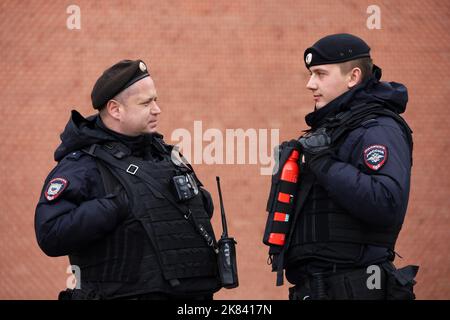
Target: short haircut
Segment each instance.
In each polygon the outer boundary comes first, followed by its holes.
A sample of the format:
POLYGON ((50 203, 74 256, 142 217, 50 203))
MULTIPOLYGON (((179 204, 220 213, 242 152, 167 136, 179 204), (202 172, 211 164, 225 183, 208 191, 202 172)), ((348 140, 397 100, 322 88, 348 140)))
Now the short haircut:
POLYGON ((352 70, 353 68, 358 67, 361 71, 361 82, 365 81, 372 73, 373 66, 373 62, 371 58, 369 57, 365 57, 363 58, 357 59, 349 61, 342 63, 339 64, 340 68, 342 74, 346 74, 352 70))

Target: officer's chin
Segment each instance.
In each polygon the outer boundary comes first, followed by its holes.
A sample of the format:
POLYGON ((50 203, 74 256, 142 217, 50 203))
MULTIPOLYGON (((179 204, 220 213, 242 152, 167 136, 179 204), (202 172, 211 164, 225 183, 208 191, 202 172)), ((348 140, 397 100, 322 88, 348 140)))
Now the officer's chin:
POLYGON ((154 133, 158 131, 158 124, 154 122, 150 123, 149 124, 147 127, 147 132, 150 133, 154 133))
POLYGON ((322 95, 318 100, 317 102, 316 100, 315 106, 316 110, 319 109, 320 109, 326 106, 330 101, 326 101, 322 98, 324 97, 322 95))
POLYGON ((154 133, 158 132, 158 131, 157 127, 156 127, 146 130, 146 133, 154 133))

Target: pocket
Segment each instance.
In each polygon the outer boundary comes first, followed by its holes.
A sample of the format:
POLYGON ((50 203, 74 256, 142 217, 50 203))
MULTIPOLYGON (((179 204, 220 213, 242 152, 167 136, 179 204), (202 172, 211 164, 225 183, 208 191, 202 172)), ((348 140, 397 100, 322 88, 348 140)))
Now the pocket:
POLYGON ((417 266, 411 265, 398 269, 391 263, 388 267, 384 267, 386 274, 386 300, 414 300, 415 296, 413 288, 416 283, 414 279, 418 271, 419 267, 417 266))

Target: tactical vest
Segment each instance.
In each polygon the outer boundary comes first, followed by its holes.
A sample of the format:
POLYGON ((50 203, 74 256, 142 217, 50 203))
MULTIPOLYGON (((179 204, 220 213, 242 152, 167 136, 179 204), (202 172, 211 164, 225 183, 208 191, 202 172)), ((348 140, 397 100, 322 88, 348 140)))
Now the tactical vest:
MULTIPOLYGON (((110 143, 102 146, 96 145, 85 151, 97 159, 102 177, 106 181, 105 186, 107 193, 119 183, 123 186, 128 197, 131 215, 109 236, 99 242, 81 256, 71 256, 71 263, 80 265, 83 281, 116 281, 133 282, 140 281, 145 275, 158 273, 173 286, 179 285, 179 279, 199 277, 217 277, 216 254, 211 245, 208 245, 189 220, 189 216, 181 214, 163 194, 171 192, 171 178, 191 170, 190 166, 177 166, 171 161, 169 148, 164 155, 162 160, 147 162, 129 155, 128 148, 118 143, 110 143), (164 190, 157 191, 135 174, 136 167, 155 179, 164 190), (124 171, 104 160, 106 156, 131 169, 124 171)), ((193 215, 197 223, 202 225, 208 234, 216 241, 209 217, 204 207, 202 196, 199 194, 193 198, 179 205, 189 214, 193 215)), ((161 142, 160 146, 169 147, 161 142)), ((154 285, 158 285, 156 280, 154 285)))
POLYGON ((296 225, 296 229, 293 234, 290 245, 291 249, 290 256, 296 256, 296 246, 305 244, 333 242, 341 242, 374 245, 394 249, 395 242, 402 226, 394 226, 390 228, 385 227, 379 228, 366 224, 348 214, 345 210, 332 201, 323 187, 315 182, 312 186, 296 225))
MULTIPOLYGON (((330 198, 324 188, 319 185, 314 179, 303 179, 305 183, 312 182, 312 186, 300 185, 299 193, 304 192, 305 189, 309 189, 309 193, 304 203, 298 203, 302 208, 297 220, 291 240, 290 246, 294 252, 296 245, 311 243, 343 242, 376 245, 393 250, 402 225, 381 228, 366 224, 350 215, 330 198)), ((378 105, 358 105, 327 120, 323 126, 330 131, 333 148, 337 149, 342 144, 349 132, 357 128, 364 122, 382 115, 391 117, 403 127, 412 153, 412 141, 411 130, 404 120, 397 114, 378 105)), ((313 174, 305 170, 305 174, 313 174)), ((296 253, 290 252, 290 257, 296 253)))
MULTIPOLYGON (((277 285, 282 285, 282 270, 286 264, 298 258, 302 245, 321 245, 325 244, 331 246, 333 242, 364 244, 370 244, 393 249, 402 225, 389 228, 378 228, 364 223, 352 217, 343 209, 333 202, 324 189, 316 182, 313 174, 307 170, 303 170, 296 197, 297 201, 292 226, 285 245, 281 248, 270 248, 269 255, 273 255, 271 259, 273 272, 278 270, 277 285)), ((331 136, 332 148, 336 150, 340 147, 349 133, 366 121, 382 116, 389 116, 398 122, 404 130, 412 153, 412 131, 402 117, 378 104, 364 105, 358 105, 327 119, 319 128, 325 127, 331 136)), ((307 167, 304 163, 302 167, 307 167)))

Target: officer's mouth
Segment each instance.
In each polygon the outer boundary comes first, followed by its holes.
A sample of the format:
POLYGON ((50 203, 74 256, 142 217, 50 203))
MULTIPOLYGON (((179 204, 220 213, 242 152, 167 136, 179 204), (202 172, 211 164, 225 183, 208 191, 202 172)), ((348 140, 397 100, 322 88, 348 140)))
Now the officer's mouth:
POLYGON ((313 95, 313 98, 316 103, 320 98, 321 97, 323 96, 321 95, 313 95))

